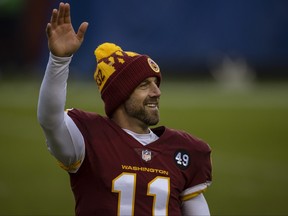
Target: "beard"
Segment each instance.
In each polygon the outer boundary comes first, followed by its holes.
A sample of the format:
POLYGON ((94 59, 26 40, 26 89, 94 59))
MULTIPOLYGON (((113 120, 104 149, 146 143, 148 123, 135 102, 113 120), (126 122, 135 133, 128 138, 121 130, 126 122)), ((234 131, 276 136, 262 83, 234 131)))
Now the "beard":
POLYGON ((152 103, 156 103, 156 101, 158 105, 158 99, 147 99, 142 103, 137 102, 139 101, 132 100, 130 97, 124 104, 124 108, 126 112, 129 116, 137 119, 142 122, 146 125, 151 126, 156 125, 159 121, 160 117, 159 112, 159 106, 157 105, 158 108, 156 109, 152 109, 147 106, 147 104, 152 103))

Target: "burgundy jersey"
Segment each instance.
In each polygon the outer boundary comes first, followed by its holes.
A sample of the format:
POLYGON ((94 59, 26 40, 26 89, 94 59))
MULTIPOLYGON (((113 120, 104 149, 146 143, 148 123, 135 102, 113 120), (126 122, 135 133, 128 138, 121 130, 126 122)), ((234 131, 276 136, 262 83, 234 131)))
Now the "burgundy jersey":
POLYGON ((76 214, 85 216, 94 215, 181 215, 182 192, 195 186, 211 182, 211 173, 210 148, 206 143, 182 131, 174 130, 163 127, 158 127, 151 130, 160 137, 154 142, 144 146, 128 134, 115 123, 108 118, 95 114, 74 109, 67 112, 74 121, 83 135, 85 142, 85 158, 79 170, 75 173, 70 173, 71 186, 75 197, 76 205, 76 214))

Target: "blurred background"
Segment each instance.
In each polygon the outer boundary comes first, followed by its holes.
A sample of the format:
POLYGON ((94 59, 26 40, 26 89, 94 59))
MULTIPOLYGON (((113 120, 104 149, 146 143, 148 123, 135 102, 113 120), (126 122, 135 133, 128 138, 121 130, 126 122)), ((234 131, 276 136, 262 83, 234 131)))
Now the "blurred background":
MULTIPOLYGON (((188 75, 211 76, 211 71, 222 66, 228 60, 237 65, 249 67, 260 77, 287 76, 288 60, 288 44, 287 40, 288 34, 288 17, 287 12, 288 2, 284 0, 255 0, 250 2, 243 0, 221 0, 216 2, 211 0, 197 1, 190 1, 162 0, 156 2, 150 1, 141 2, 128 0, 123 2, 109 0, 104 2, 88 0, 84 3, 79 1, 71 0, 72 20, 76 31, 82 21, 86 21, 90 24, 84 43, 75 56, 72 65, 72 70, 81 78, 90 78, 95 68, 94 50, 101 42, 113 42, 120 45, 123 49, 136 51, 150 55, 157 61, 165 73, 179 76, 188 75)), ((46 64, 48 54, 45 27, 50 18, 51 9, 57 7, 60 1, 52 0, 0 0, 1 42, 1 65, 0 69, 2 76, 14 75, 9 73, 9 68, 21 74, 35 72, 34 69, 43 68, 46 64)))
MULTIPOLYGON (((232 0, 179 1, 174 0, 144 1, 108 1, 88 0, 84 1, 68 0, 71 6, 72 21, 76 31, 83 20, 89 22, 89 27, 83 44, 73 58, 70 68, 67 101, 67 107, 75 107, 104 114, 103 107, 96 85, 92 80, 95 67, 94 49, 103 42, 114 42, 124 49, 148 55, 158 63, 163 74, 161 113, 161 124, 187 131, 207 141, 213 150, 213 184, 206 194, 212 215, 288 215, 287 201, 288 161, 286 153, 288 149, 288 130, 287 126, 288 114, 288 0, 232 0)), ((49 55, 45 30, 53 8, 58 8, 59 0, 0 0, 0 154, 0 215, 73 215, 74 201, 70 189, 68 175, 58 167, 56 162, 46 149, 44 137, 36 117, 38 93, 49 55)))

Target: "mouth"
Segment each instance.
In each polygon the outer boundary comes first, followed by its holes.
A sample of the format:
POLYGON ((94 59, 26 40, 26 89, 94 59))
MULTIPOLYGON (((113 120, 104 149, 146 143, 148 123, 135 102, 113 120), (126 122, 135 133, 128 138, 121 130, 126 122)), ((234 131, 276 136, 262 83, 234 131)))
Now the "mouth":
POLYGON ((157 109, 158 111, 159 107, 158 103, 147 103, 146 106, 151 109, 157 109))

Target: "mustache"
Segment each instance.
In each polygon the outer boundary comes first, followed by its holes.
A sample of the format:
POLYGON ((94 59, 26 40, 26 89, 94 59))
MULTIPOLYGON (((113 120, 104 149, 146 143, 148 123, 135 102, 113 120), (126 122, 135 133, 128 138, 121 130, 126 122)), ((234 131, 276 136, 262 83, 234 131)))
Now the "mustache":
POLYGON ((160 97, 149 97, 144 100, 144 104, 152 104, 150 103, 155 104, 159 105, 160 97))

